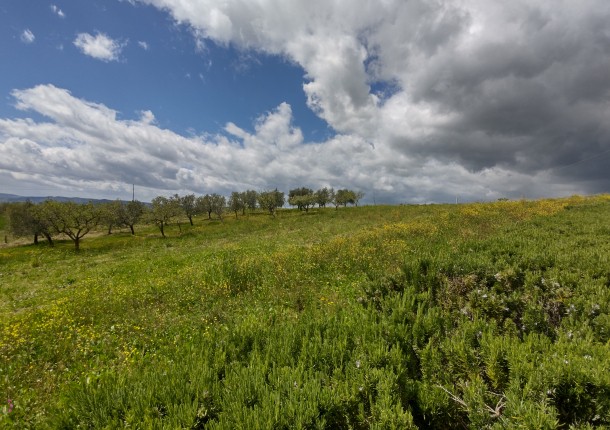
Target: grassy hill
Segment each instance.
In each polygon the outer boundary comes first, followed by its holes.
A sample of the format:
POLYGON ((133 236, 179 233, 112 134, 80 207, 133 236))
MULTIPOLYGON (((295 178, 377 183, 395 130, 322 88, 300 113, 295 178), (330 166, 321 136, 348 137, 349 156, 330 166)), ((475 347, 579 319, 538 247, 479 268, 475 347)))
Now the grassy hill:
POLYGON ((260 213, 220 222, 197 219, 194 226, 170 227, 165 240, 152 227, 140 226, 134 238, 126 232, 85 238, 78 254, 69 243, 0 247, 0 428, 328 428, 540 428, 610 426, 610 199, 610 195, 586 198, 459 205, 383 206, 281 212, 274 218, 260 213))

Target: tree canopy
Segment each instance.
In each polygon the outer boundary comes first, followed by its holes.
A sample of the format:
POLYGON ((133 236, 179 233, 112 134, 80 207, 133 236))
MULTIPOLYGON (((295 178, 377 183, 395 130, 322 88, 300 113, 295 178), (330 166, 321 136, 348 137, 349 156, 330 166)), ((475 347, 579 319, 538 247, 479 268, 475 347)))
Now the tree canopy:
POLYGON ((151 207, 147 214, 148 220, 156 225, 159 229, 163 237, 165 237, 165 227, 169 224, 172 219, 180 214, 181 210, 179 199, 173 198, 168 198, 161 196, 153 198, 151 207))
POLYGON ((284 193, 276 190, 263 192, 259 193, 258 198, 258 203, 261 208, 268 211, 271 215, 275 215, 276 209, 283 206, 285 202, 285 198, 284 193))
POLYGON ((39 236, 44 236, 47 240, 49 245, 53 246, 52 233, 48 223, 39 211, 36 211, 36 205, 28 201, 21 203, 14 203, 8 206, 7 210, 9 221, 9 227, 11 234, 17 237, 33 236, 34 244, 38 244, 38 240, 39 236))
POLYGON ((300 210, 304 210, 307 212, 309 208, 314 205, 316 201, 316 197, 313 191, 314 190, 304 187, 289 190, 288 204, 295 206, 300 210))
POLYGON ((101 216, 101 212, 99 207, 90 202, 86 204, 80 204, 73 202, 61 202, 48 200, 36 207, 37 216, 44 220, 52 231, 66 235, 73 241, 76 250, 80 250, 80 240, 99 224, 101 216))

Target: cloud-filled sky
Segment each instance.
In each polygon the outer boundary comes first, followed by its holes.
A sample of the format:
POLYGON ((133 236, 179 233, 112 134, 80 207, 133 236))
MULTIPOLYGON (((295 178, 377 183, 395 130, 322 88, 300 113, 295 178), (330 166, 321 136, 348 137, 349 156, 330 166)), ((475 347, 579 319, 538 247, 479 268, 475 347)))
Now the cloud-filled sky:
POLYGON ((278 189, 286 192, 298 186, 348 188, 365 191, 364 203, 477 201, 610 192, 610 3, 606 0, 514 0, 506 3, 483 0, 148 0, 70 0, 60 1, 20 0, 0 5, 0 193, 116 198, 130 199, 133 183, 140 201, 160 195, 278 189))

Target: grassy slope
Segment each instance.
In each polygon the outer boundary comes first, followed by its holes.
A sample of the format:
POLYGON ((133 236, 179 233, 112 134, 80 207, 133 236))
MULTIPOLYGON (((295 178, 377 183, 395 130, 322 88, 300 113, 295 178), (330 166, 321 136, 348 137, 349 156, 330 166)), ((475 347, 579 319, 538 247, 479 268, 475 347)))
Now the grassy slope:
POLYGON ((119 427, 131 423, 150 427, 189 428, 286 427, 331 428, 489 426, 580 424, 609 424, 610 382, 602 367, 610 358, 608 341, 610 334, 609 199, 602 198, 441 206, 374 207, 320 210, 307 214, 287 210, 274 219, 261 214, 223 222, 198 220, 195 227, 173 228, 164 240, 152 229, 141 229, 135 238, 123 233, 84 239, 81 253, 74 253, 68 241, 51 250, 44 245, 0 248, 0 398, 12 399, 16 408, 9 414, 0 412, 0 424, 17 427, 119 427))

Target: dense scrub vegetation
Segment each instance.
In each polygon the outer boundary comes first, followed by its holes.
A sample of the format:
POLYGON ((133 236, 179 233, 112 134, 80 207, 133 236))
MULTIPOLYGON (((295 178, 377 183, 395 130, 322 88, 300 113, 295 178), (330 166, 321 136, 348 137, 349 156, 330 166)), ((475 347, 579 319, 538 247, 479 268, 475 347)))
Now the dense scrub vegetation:
POLYGON ((201 221, 165 230, 165 240, 151 227, 88 238, 87 246, 75 253, 70 241, 57 240, 54 249, 45 244, 0 248, 0 427, 13 428, 344 428, 590 428, 610 424, 610 196, 586 198, 459 205, 371 207, 280 211, 275 218, 257 213, 235 219, 201 221))

